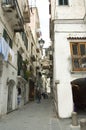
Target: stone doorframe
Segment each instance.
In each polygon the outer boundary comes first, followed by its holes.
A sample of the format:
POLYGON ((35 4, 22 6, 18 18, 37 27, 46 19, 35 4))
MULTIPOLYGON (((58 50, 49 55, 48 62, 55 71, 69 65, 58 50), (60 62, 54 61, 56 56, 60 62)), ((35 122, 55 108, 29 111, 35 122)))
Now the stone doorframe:
POLYGON ((10 79, 10 81, 9 79, 7 83, 8 87, 8 93, 7 106, 7 113, 11 112, 12 111, 13 99, 13 90, 15 83, 16 82, 12 79, 10 79))

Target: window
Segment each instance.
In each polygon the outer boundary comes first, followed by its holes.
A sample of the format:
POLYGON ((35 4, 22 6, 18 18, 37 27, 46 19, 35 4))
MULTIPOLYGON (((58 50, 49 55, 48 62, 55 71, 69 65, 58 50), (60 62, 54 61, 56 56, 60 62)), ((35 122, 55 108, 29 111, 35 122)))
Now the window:
POLYGON ((59 5, 68 5, 68 0, 59 0, 59 5))
POLYGON ((17 61, 18 71, 18 75, 20 75, 22 68, 22 60, 23 62, 22 57, 18 51, 17 53, 17 61))
POLYGON ((24 44, 26 48, 27 51, 28 49, 28 40, 26 35, 25 32, 21 32, 20 35, 21 33, 22 39, 24 42, 24 44))
POLYGON ((3 35, 4 38, 11 48, 12 48, 13 44, 12 41, 9 36, 6 30, 4 28, 3 35))
POLYGON ((84 42, 82 43, 70 43, 71 54, 72 60, 72 65, 73 71, 86 71, 86 43, 84 42))

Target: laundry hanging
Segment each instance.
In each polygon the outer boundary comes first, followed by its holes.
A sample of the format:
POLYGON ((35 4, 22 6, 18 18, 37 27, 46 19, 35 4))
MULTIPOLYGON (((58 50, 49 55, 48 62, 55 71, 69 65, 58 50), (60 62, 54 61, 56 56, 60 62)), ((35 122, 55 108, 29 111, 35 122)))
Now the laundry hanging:
POLYGON ((8 44, 3 37, 0 37, 0 52, 3 56, 3 58, 6 62, 8 59, 8 55, 10 51, 10 48, 8 44))

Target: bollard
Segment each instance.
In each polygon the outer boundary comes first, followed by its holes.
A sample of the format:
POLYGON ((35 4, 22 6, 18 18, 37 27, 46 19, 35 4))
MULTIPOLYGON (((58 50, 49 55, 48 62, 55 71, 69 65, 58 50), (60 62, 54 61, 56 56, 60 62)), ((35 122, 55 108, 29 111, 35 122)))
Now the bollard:
POLYGON ((78 124, 77 113, 76 112, 72 112, 72 125, 74 126, 78 126, 78 124))
POLYGON ((86 130, 86 119, 81 119, 80 122, 80 130, 86 130))

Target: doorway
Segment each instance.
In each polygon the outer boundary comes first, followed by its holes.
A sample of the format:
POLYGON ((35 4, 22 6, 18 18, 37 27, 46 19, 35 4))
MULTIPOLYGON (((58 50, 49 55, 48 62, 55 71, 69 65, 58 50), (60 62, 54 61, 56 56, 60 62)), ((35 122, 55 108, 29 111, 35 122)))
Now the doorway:
POLYGON ((13 86, 9 85, 11 86, 8 86, 8 100, 7 107, 7 111, 8 113, 12 111, 12 107, 13 95, 13 86))
POLYGON ((84 110, 85 112, 86 108, 86 78, 79 78, 77 79, 76 79, 71 82, 72 88, 73 97, 74 107, 74 111, 78 111, 76 112, 84 110))
POLYGON ((34 100, 34 82, 31 80, 29 80, 29 100, 32 101, 34 100))
POLYGON ((15 81, 11 79, 11 80, 8 81, 8 93, 7 106, 7 113, 11 112, 12 111, 13 99, 13 90, 15 83, 15 81))

